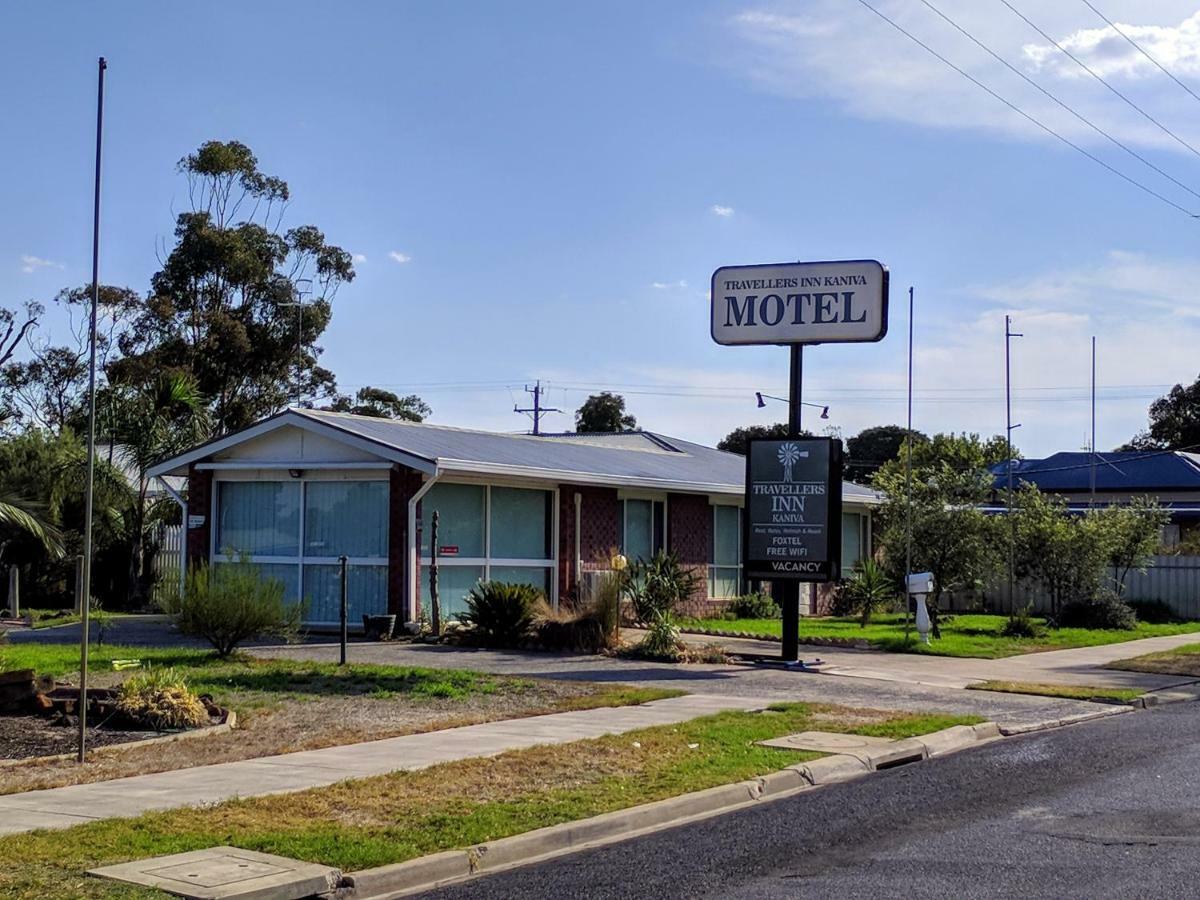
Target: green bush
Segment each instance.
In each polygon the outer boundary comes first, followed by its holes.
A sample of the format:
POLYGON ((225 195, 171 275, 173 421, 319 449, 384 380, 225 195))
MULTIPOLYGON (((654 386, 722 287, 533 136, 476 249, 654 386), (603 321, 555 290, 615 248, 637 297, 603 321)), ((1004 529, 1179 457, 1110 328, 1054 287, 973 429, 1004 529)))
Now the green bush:
POLYGON ((275 637, 291 641, 298 635, 303 615, 302 605, 285 603, 283 582, 263 577, 258 567, 244 559, 211 565, 201 565, 189 571, 183 595, 167 602, 165 606, 181 633, 208 641, 221 659, 227 657, 241 644, 248 640, 261 637, 275 637))
POLYGON ((668 615, 662 615, 649 625, 645 636, 636 648, 637 654, 643 658, 676 662, 682 655, 680 632, 668 615))
POLYGON ((1137 624, 1137 616, 1132 608, 1113 594, 1101 594, 1091 600, 1068 602, 1061 607, 1057 620, 1057 626, 1107 630, 1133 630, 1137 624))
POLYGON ((515 647, 530 633, 539 609, 539 601, 543 600, 542 593, 531 585, 488 581, 476 585, 466 597, 467 608, 459 617, 460 622, 473 628, 476 637, 485 645, 495 647, 515 647))
POLYGON ((209 715, 202 701, 190 690, 184 677, 172 668, 148 669, 130 677, 119 688, 117 706, 119 712, 137 725, 158 730, 202 727, 210 723, 209 715))
POLYGON ((1041 635, 1043 629, 1034 621, 1029 608, 1025 607, 1011 614, 999 631, 1002 637, 1016 638, 1035 638, 1041 635))
POLYGON ((696 594, 700 587, 700 576, 693 570, 682 565, 674 554, 659 551, 649 562, 641 559, 628 565, 623 574, 623 590, 630 598, 635 620, 648 626, 655 623, 664 616, 670 617, 680 605, 696 594))
POLYGON ((725 605, 723 618, 738 619, 777 619, 781 617, 781 610, 777 602, 769 595, 759 592, 734 597, 725 605))
POLYGON ((1135 613, 1138 620, 1153 624, 1176 624, 1186 621, 1185 617, 1180 616, 1171 606, 1160 600, 1151 600, 1147 601, 1126 601, 1129 606, 1135 613))

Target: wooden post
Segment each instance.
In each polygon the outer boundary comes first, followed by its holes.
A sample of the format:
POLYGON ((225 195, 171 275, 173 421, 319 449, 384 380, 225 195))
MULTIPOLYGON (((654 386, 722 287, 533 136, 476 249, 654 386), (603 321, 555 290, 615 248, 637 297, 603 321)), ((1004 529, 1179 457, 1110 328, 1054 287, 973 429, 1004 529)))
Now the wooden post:
POLYGON ((433 637, 441 637, 441 618, 439 590, 439 569, 438 562, 439 546, 438 542, 439 522, 439 512, 435 509, 432 514, 430 547, 431 553, 430 578, 431 626, 433 637))
POLYGON ((10 613, 13 618, 20 618, 20 613, 19 581, 20 579, 18 565, 11 565, 9 571, 8 598, 8 606, 10 613))

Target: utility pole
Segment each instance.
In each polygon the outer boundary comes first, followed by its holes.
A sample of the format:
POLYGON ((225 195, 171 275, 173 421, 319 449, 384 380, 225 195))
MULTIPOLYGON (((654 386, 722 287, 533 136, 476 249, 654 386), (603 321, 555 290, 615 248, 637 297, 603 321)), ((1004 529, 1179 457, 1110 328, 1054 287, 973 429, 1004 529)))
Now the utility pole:
POLYGON ((910 618, 908 585, 912 570, 912 405, 913 379, 913 340, 914 288, 910 285, 909 292, 907 385, 907 421, 905 443, 905 482, 906 504, 905 529, 905 580, 904 584, 905 606, 905 641, 907 645, 910 618))
POLYGON ((287 308, 295 307, 297 311, 297 352, 296 363, 297 367, 295 391, 295 404, 298 408, 301 402, 302 390, 303 350, 303 320, 304 298, 305 294, 311 294, 312 279, 302 278, 294 282, 296 301, 278 304, 282 307, 287 308), (307 289, 301 288, 301 284, 307 284, 307 289))
POLYGON ((539 379, 532 388, 526 384, 524 390, 533 396, 533 406, 529 408, 521 408, 514 404, 514 413, 532 414, 533 427, 532 432, 535 436, 540 434, 540 420, 543 415, 553 412, 562 413, 560 409, 541 406, 541 397, 543 393, 539 379))
POLYGON ((1012 337, 1023 337, 1023 334, 1011 332, 1011 316, 1005 315, 1005 380, 1006 402, 1006 464, 1007 474, 1006 515, 1009 527, 1008 570, 1008 595, 1010 614, 1015 613, 1015 559, 1016 525, 1012 512, 1013 500, 1013 454, 1012 431, 1021 426, 1012 424, 1011 405, 1011 357, 1010 346, 1012 337))
POLYGON ((1092 335, 1091 344, 1091 432, 1089 452, 1090 470, 1090 508, 1095 506, 1096 496, 1096 337, 1092 335))

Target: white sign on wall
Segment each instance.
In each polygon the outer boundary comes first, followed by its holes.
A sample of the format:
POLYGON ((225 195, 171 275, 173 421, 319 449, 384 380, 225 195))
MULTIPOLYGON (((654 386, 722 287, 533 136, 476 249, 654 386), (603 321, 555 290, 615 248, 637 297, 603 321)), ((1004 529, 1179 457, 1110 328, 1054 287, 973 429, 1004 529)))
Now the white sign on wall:
POLYGON ((879 341, 887 332, 888 271, 881 263, 873 260, 806 262, 721 267, 712 276, 711 309, 711 334, 717 343, 727 345, 750 344, 800 344, 879 341))

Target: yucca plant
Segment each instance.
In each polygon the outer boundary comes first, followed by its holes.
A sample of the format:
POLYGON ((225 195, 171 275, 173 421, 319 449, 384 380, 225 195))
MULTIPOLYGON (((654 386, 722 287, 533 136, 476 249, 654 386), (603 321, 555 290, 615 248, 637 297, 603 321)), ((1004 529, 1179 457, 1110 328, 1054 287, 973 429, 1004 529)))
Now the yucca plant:
POLYGON ((860 617, 860 626, 865 628, 869 623, 874 612, 886 606, 894 600, 896 595, 895 586, 880 565, 870 558, 865 558, 858 563, 843 588, 852 608, 856 610, 860 617))
POLYGON ((537 616, 539 602, 542 598, 542 592, 530 585, 489 581, 477 584, 466 597, 466 609, 459 617, 460 622, 472 627, 483 644, 495 647, 515 647, 530 631, 537 616))

